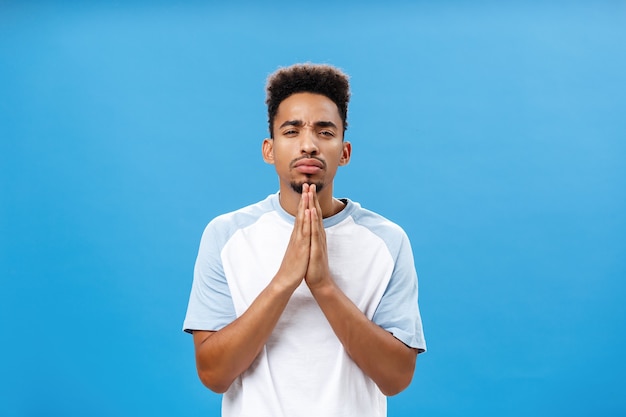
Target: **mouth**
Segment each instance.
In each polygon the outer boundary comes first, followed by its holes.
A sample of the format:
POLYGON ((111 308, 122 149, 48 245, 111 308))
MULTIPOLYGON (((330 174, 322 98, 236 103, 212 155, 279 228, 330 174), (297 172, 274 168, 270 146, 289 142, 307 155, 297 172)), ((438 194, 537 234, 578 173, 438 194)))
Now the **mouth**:
POLYGON ((292 163, 292 168, 299 172, 303 173, 308 175, 315 174, 325 169, 325 164, 322 160, 312 157, 304 157, 296 160, 292 163))

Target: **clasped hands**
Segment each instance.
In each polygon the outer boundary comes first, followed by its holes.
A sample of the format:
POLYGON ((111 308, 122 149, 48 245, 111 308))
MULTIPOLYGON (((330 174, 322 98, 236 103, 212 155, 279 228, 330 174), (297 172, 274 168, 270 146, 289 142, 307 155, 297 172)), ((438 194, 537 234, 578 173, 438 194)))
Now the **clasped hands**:
POLYGON ((316 191, 316 185, 304 184, 296 215, 294 226, 278 275, 282 281, 295 290, 303 278, 311 290, 332 282, 329 271, 326 238, 323 223, 322 212, 316 191))

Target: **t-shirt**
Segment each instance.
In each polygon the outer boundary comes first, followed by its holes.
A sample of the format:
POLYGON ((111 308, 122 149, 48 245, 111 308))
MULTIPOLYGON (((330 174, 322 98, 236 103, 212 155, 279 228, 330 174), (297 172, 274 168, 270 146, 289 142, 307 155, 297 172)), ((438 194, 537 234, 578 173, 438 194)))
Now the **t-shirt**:
MULTIPOLYGON (((263 349, 248 369, 235 380, 223 397, 222 412, 223 417, 293 417, 386 416, 386 398, 371 379, 363 373, 347 354, 306 285, 303 281, 293 294, 263 349)), ((282 209, 278 192, 255 204, 218 217, 209 223, 203 234, 195 267, 193 284, 183 329, 188 332, 195 330, 219 331, 242 314, 269 283, 279 269, 291 235, 295 218, 282 209)), ((323 219, 326 236, 330 271, 335 282, 365 315, 407 345, 423 352, 426 348, 417 300, 418 290, 413 255, 407 235, 399 226, 377 214, 362 208, 358 203, 345 199, 345 209, 333 216, 323 219)))

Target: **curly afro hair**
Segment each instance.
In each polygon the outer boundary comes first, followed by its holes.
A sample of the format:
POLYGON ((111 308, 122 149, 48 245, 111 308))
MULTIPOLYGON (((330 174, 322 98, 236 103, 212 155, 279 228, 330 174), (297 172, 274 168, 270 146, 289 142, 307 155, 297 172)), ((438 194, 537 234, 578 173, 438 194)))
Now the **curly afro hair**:
POLYGON ((349 81, 348 76, 339 69, 330 65, 305 63, 307 64, 297 64, 279 69, 268 77, 266 88, 266 102, 268 109, 269 136, 273 138, 273 123, 280 103, 287 98, 295 93, 304 92, 320 94, 326 96, 336 104, 343 123, 344 133, 348 125, 347 121, 348 103, 350 98, 349 81))

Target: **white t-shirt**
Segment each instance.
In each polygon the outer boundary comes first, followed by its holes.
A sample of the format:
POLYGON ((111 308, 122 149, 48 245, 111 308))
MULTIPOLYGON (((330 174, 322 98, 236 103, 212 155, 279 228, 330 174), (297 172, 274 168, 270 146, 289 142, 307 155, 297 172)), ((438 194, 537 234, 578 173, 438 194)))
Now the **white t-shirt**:
MULTIPOLYGON (((386 398, 374 383, 348 356, 309 290, 304 281, 294 293, 266 344, 249 369, 237 378, 223 397, 222 412, 223 417, 337 417, 342 416, 381 417, 386 415, 386 398)), ((203 330, 218 331, 245 311, 276 274, 282 261, 293 228, 294 218, 280 206, 278 194, 272 194, 261 202, 215 218, 206 228, 201 240, 187 313, 183 326, 184 331, 203 330)), ((330 272, 335 282, 365 315, 407 345, 422 351, 426 349, 417 299, 417 279, 410 243, 405 233, 399 226, 349 200, 344 200, 346 207, 339 213, 323 220, 326 233, 330 272)))

